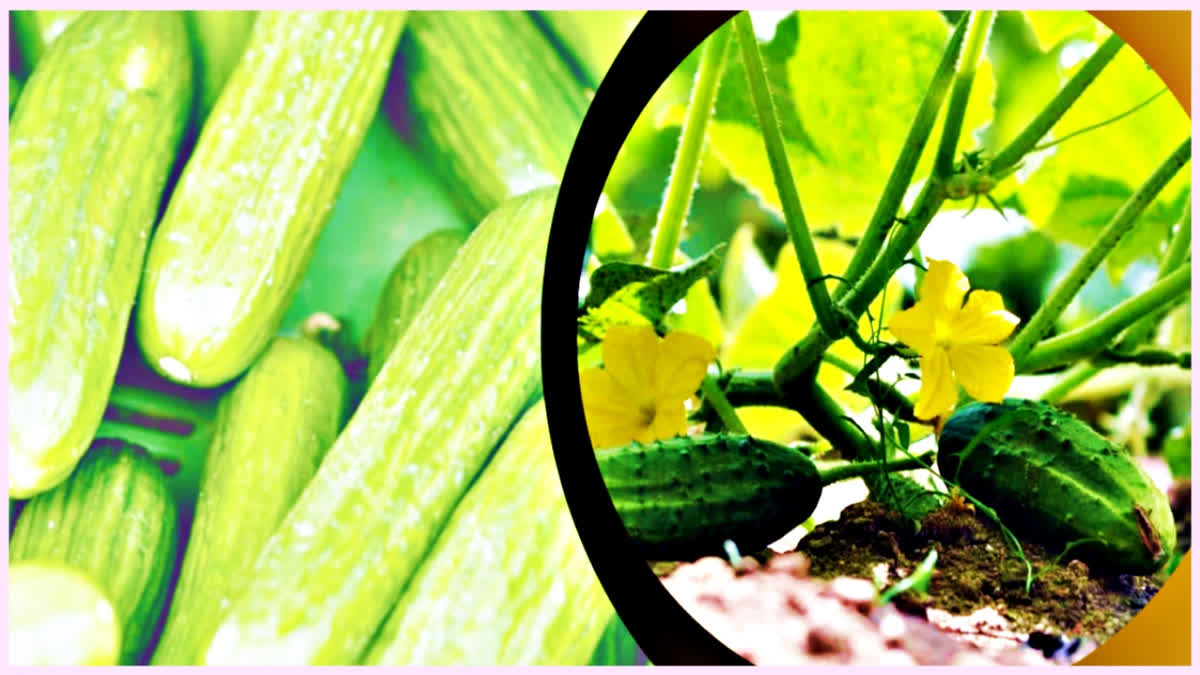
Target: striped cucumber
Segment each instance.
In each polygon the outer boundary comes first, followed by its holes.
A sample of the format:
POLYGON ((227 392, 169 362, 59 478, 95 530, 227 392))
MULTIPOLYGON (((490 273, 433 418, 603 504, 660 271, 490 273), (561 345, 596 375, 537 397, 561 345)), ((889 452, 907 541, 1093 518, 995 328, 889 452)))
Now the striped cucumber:
POLYGON ((9 666, 56 666, 117 665, 121 641, 120 624, 109 598, 90 577, 75 568, 59 563, 44 561, 29 561, 10 564, 8 577, 9 631, 9 666))
POLYGON ((138 340, 149 361, 160 372, 177 382, 202 387, 222 384, 243 372, 275 333, 298 284, 342 182, 376 110, 404 18, 404 12, 277 12, 262 13, 257 19, 245 51, 208 118, 149 249, 136 320, 138 340))
POLYGON ((588 79, 590 88, 596 89, 624 44, 643 15, 644 11, 620 10, 550 10, 537 13, 564 50, 577 61, 588 79))
POLYGON ((221 625, 207 653, 207 664, 346 664, 360 656, 490 452, 538 386, 539 312, 542 272, 556 189, 547 188, 507 201, 481 222, 397 345, 316 474, 258 556, 248 587, 221 625))
POLYGON ((81 11, 19 10, 11 13, 15 41, 19 49, 25 72, 31 72, 42 58, 50 46, 76 18, 85 13, 81 11))
POLYGON ((108 595, 120 619, 122 640, 120 664, 137 664, 151 640, 165 601, 177 547, 176 511, 163 474, 154 460, 138 447, 115 444, 96 444, 82 459, 72 476, 54 489, 29 501, 18 519, 10 543, 10 562, 35 561, 58 561, 90 575, 108 595))
POLYGON ((563 495, 549 439, 544 404, 540 402, 524 414, 457 508, 363 660, 369 665, 586 665, 614 612, 581 545, 563 495))
POLYGON ((939 440, 938 465, 942 475, 957 482, 966 492, 995 510, 1003 523, 1015 532, 1037 539, 1097 567, 1123 572, 1148 574, 1158 570, 1174 551, 1177 533, 1168 500, 1126 449, 1114 445, 1078 418, 1043 402, 1011 399, 1000 404, 974 403, 960 409, 947 421, 939 440))
POLYGON ((196 512, 166 625, 152 661, 153 665, 194 665, 199 661, 225 609, 233 602, 259 549, 304 488, 339 431, 345 411, 346 378, 335 356, 312 340, 292 337, 278 337, 222 400, 213 443, 206 458, 196 512))
POLYGON ((197 84, 198 92, 197 103, 201 120, 208 115, 244 51, 257 16, 257 11, 233 10, 200 10, 187 12, 186 16, 188 29, 196 48, 197 84))
POLYGON ((11 120, 9 144, 10 352, 9 369, 9 496, 24 498, 47 490, 65 478, 85 451, 100 423, 122 348, 149 236, 189 112, 191 92, 190 58, 183 20, 177 12, 90 12, 77 19, 46 53, 24 88, 11 120))
POLYGON ((483 11, 461 12, 427 11, 412 13, 400 49, 402 67, 394 75, 402 80, 406 109, 400 115, 402 127, 410 127, 410 135, 471 222, 477 222, 506 198, 559 182, 588 103, 582 86, 527 11, 483 11))
POLYGON ((373 320, 365 336, 363 348, 367 355, 367 382, 371 381, 386 361, 393 347, 439 282, 468 236, 462 230, 441 230, 430 234, 413 245, 401 258, 389 276, 380 297, 373 320))

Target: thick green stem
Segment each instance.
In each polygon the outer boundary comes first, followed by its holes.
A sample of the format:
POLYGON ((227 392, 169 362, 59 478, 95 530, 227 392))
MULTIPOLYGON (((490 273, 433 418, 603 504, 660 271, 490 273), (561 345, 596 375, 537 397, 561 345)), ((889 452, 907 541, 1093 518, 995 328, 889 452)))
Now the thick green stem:
POLYGON ((1017 165, 1027 154, 1031 152, 1115 56, 1124 45, 1123 41, 1114 33, 1097 49, 1037 116, 1004 148, 997 153, 990 163, 989 170, 995 174, 1017 165))
POLYGON ((805 381, 806 385, 788 394, 786 399, 788 407, 799 412, 812 427, 847 459, 875 459, 879 454, 872 440, 866 436, 862 430, 849 419, 843 407, 832 398, 820 385, 816 380, 815 370, 805 381))
POLYGON ((705 402, 717 413, 719 419, 727 430, 740 433, 747 433, 746 429, 730 402, 721 388, 715 376, 709 375, 703 381, 701 387, 705 402))
POLYGON ((995 17, 995 11, 980 11, 972 17, 964 51, 955 79, 943 127, 943 132, 938 148, 933 171, 936 180, 945 180, 951 176, 964 118, 978 63, 982 55, 985 42, 995 17))
POLYGON ((1017 372, 1034 372, 1087 358, 1103 352, 1114 338, 1149 312, 1166 305, 1174 305, 1182 301, 1190 290, 1191 280, 1191 266, 1185 266, 1173 272, 1144 291, 1112 308, 1084 326, 1042 342, 1035 348, 1016 360, 1017 372))
POLYGON ((786 151, 749 12, 741 12, 732 21, 736 32, 750 93, 757 115, 769 162, 791 240, 806 282, 807 291, 818 321, 825 332, 838 337, 844 332, 843 323, 835 313, 831 299, 825 284, 817 253, 804 215, 786 151))
POLYGON ((1076 364, 1062 374, 1053 386, 1042 395, 1041 400, 1050 403, 1056 403, 1064 398, 1082 384, 1101 372, 1103 368, 1090 362, 1076 364))
POLYGON ((702 54, 698 72, 681 130, 681 136, 663 204, 658 215, 648 262, 649 266, 662 269, 669 268, 674 262, 683 224, 689 210, 700 167, 701 153, 724 66, 730 35, 729 29, 720 28, 708 39, 702 54))
POLYGON ((1157 196, 1163 188, 1190 159, 1191 140, 1189 136, 1155 171, 1152 175, 1121 207, 1105 227, 1095 242, 1076 263, 1011 343, 1009 350, 1018 364, 1024 362, 1026 356, 1043 337, 1050 332, 1054 324, 1082 287, 1124 235, 1130 231, 1143 211, 1157 196))
MULTIPOLYGON (((1158 271, 1157 280, 1162 279, 1186 261, 1190 252, 1191 232, 1191 204, 1189 199, 1186 204, 1182 219, 1169 244, 1158 271)), ((1170 308, 1162 308, 1145 316, 1127 330, 1116 347, 1117 351, 1125 352, 1135 349, 1151 338, 1170 308)))
POLYGON ((898 213, 914 172, 935 125, 938 114, 953 78, 971 15, 966 11, 957 23, 913 121, 898 158, 892 170, 882 196, 863 234, 844 275, 846 282, 837 286, 833 298, 838 300, 856 283, 883 245, 898 213))
POLYGON ((905 457, 891 460, 881 463, 876 461, 856 462, 841 462, 819 467, 822 487, 838 482, 880 473, 886 473, 929 468, 933 457, 932 452, 921 456, 905 457))

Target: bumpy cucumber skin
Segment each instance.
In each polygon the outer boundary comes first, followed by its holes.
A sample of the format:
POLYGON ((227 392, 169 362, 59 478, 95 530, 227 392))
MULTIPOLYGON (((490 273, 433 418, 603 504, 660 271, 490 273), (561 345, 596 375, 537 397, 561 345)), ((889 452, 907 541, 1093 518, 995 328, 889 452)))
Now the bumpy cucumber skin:
POLYGON ((741 434, 707 433, 695 436, 596 450, 597 463, 615 506, 635 544, 649 560, 692 560, 709 555, 725 555, 724 542, 731 539, 742 553, 758 552, 810 517, 822 493, 822 479, 814 462, 802 451, 741 434))
POLYGON ((11 120, 9 144, 10 333, 12 348, 9 363, 9 497, 26 498, 49 489, 68 476, 99 426, 120 357, 149 236, 188 115, 191 97, 191 62, 182 17, 176 12, 89 12, 72 23, 44 57, 23 90, 11 120))
POLYGON ((1176 533, 1169 501, 1125 449, 1113 445, 1080 419, 1042 402, 1010 399, 1001 404, 975 403, 960 409, 946 424, 939 440, 938 470, 995 511, 1008 528, 1061 549, 1073 541, 1092 540, 1072 547, 1068 554, 1096 567, 1131 573, 1154 573, 1175 549, 1176 533), (986 425, 995 422, 970 451, 967 447, 986 425))
POLYGON ((400 45, 403 69, 397 71, 407 95, 405 120, 411 123, 411 135, 470 222, 477 222, 506 198, 559 182, 588 104, 583 87, 526 11, 414 11, 400 45))
POLYGON ((390 354, 393 347, 439 282, 467 237, 467 233, 459 230, 443 230, 432 233, 415 243, 402 257, 389 276, 380 297, 373 320, 364 338, 364 351, 367 355, 367 382, 372 381, 390 354))
POLYGON ((137 316, 137 338, 151 365, 168 378, 197 387, 217 386, 244 372, 278 329, 339 190, 376 110, 404 18, 404 12, 275 12, 259 14, 243 55, 210 114, 148 251, 137 316))
POLYGON ((12 12, 12 26, 26 73, 30 72, 42 58, 50 46, 83 11, 17 10, 12 12))
POLYGON ((60 563, 41 561, 28 561, 12 564, 9 568, 9 666, 113 666, 118 664, 121 637, 119 620, 107 595, 83 572, 60 563))
POLYGON ((542 270, 557 189, 542 189, 506 202, 486 218, 476 229, 395 348, 308 486, 259 554, 248 587, 220 626, 206 655, 206 664, 345 664, 359 658, 481 466, 539 384, 539 316, 542 270))
POLYGON ((176 509, 164 476, 157 463, 140 449, 113 443, 93 446, 67 480, 52 490, 29 501, 18 519, 10 543, 10 561, 45 560, 61 562, 85 572, 104 589, 117 611, 122 625, 121 664, 137 664, 151 640, 165 601, 177 548, 176 509))
POLYGON ((347 382, 340 363, 332 353, 311 339, 278 336, 220 404, 214 440, 205 462, 196 513, 165 628, 152 660, 152 665, 193 665, 199 662, 223 614, 237 596, 258 551, 316 471, 322 457, 339 432, 345 412, 347 382))
POLYGON ((234 10, 230 11, 198 10, 186 12, 187 25, 196 49, 198 98, 197 105, 201 118, 207 116, 245 49, 257 15, 256 11, 234 10))
POLYGON ((459 505, 363 660, 367 665, 586 665, 613 611, 580 542, 562 492, 553 457, 543 403, 539 402, 523 415, 459 505))

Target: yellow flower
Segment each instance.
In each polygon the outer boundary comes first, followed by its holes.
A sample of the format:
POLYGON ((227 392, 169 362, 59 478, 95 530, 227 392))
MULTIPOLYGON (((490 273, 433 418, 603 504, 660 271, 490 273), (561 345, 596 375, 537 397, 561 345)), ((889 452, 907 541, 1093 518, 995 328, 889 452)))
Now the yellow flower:
POLYGON ((594 448, 618 447, 633 441, 646 442, 682 435, 686 430, 686 401, 695 394, 705 376, 708 366, 715 358, 715 348, 703 338, 683 332, 673 332, 661 339, 650 326, 617 326, 608 329, 602 344, 603 368, 587 368, 580 373, 581 394, 590 435, 594 448))
POLYGON ((1020 320, 1005 309, 1000 294, 993 291, 974 291, 962 302, 970 287, 966 276, 951 262, 929 259, 929 268, 918 292, 919 300, 913 307, 898 313, 890 319, 888 329, 898 339, 919 353, 922 382, 914 412, 917 419, 930 420, 948 415, 955 407, 958 397, 957 381, 970 396, 979 401, 1000 402, 1010 387, 1014 377, 1014 364, 1010 352, 997 345, 1009 336, 1020 320))

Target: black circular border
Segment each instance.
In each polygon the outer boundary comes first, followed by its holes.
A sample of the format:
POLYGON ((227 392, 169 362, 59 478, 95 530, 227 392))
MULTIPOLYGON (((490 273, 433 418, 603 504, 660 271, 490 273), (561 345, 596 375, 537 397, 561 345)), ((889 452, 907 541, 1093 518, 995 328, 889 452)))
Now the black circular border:
POLYGON ((663 665, 748 665, 747 661, 717 640, 675 601, 635 549, 611 501, 597 465, 587 431, 580 392, 576 343, 576 319, 579 283, 595 208, 613 163, 633 124, 662 83, 704 39, 738 13, 732 11, 651 11, 640 20, 598 88, 586 114, 568 160, 554 211, 544 271, 541 330, 543 386, 549 428, 556 462, 566 500, 587 555, 617 613, 652 663, 663 665))

